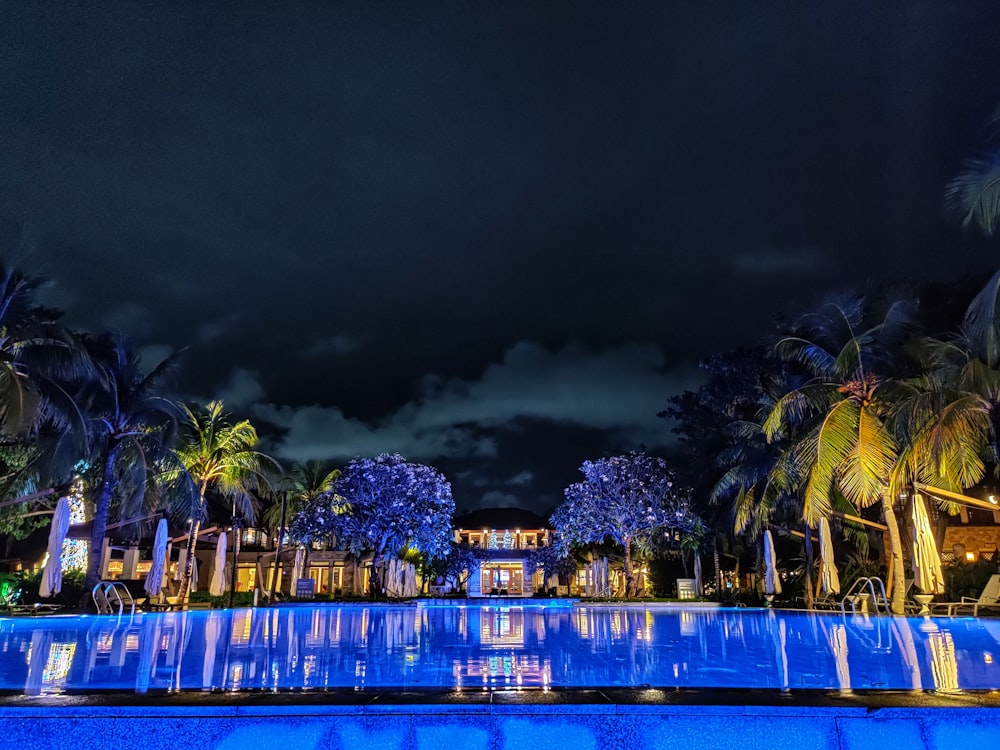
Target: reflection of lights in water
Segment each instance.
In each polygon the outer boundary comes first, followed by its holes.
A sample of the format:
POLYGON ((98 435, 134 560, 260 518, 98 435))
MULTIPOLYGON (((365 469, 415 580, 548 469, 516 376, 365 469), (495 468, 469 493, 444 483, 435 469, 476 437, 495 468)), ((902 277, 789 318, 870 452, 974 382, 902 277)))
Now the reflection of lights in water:
POLYGON ((366 663, 362 660, 358 659, 360 660, 356 660, 355 669, 355 677, 363 679, 366 674, 366 663))
POLYGON ((235 663, 230 665, 229 674, 229 681, 231 685, 231 690, 238 690, 243 678, 243 663, 235 663))
POLYGON ((954 693, 961 692, 958 683, 958 667, 953 638, 951 633, 946 631, 928 633, 928 638, 931 654, 931 668, 937 692, 954 693))
POLYGON ((139 640, 138 635, 134 633, 126 634, 125 645, 125 651, 134 651, 138 650, 139 644, 139 640))
POLYGON ((45 667, 42 674, 42 685, 56 686, 65 681, 69 673, 77 644, 73 643, 53 643, 50 648, 45 667))
POLYGON ((543 686, 551 683, 551 667, 548 659, 542 659, 538 656, 510 654, 506 655, 493 655, 480 658, 471 658, 465 661, 456 659, 452 663, 451 672, 457 688, 468 680, 478 680, 485 687, 497 684, 522 686, 526 685, 543 686))
POLYGON ((247 645, 250 641, 252 626, 252 619, 254 610, 250 609, 235 611, 232 617, 232 628, 231 645, 247 645))
POLYGON ((992 653, 987 651, 983 655, 984 659, 984 663, 988 664, 992 664, 993 662, 993 658, 992 653))
POLYGON ((112 650, 114 639, 114 630, 106 630, 100 632, 95 645, 98 653, 106 652, 112 650))
POLYGON ((316 669, 316 657, 313 655, 308 655, 303 662, 303 687, 308 687, 312 676, 316 669))
POLYGON ((333 646, 338 646, 341 639, 341 617, 342 613, 340 609, 337 609, 335 615, 331 620, 329 631, 330 644, 333 646))
POLYGON ((482 645, 524 646, 523 622, 525 613, 519 608, 499 608, 495 610, 486 607, 483 611, 480 627, 480 637, 482 645))

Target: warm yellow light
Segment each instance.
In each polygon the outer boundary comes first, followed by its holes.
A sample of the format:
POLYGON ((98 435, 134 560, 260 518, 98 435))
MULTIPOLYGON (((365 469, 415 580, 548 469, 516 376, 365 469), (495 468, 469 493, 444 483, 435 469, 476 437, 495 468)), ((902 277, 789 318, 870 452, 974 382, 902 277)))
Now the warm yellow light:
POLYGON ((972 552, 966 552, 966 559, 969 561, 974 561, 975 559, 975 554, 972 552))

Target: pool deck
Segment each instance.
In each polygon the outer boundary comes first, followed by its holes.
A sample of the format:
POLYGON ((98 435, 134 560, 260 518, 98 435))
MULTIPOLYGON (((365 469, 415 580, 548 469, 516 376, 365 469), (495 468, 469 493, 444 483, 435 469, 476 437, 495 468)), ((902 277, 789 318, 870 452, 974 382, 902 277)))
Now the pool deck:
POLYGON ((215 692, 141 695, 121 693, 29 697, 10 695, 0 697, 0 747, 61 748, 139 748, 143 750, 244 750, 282 746, 282 750, 412 750, 441 750, 460 745, 463 750, 599 750, 603 748, 685 748, 821 750, 951 748, 958 746, 992 747, 1000 738, 1000 691, 953 694, 861 691, 848 695, 822 691, 709 691, 620 689, 612 690, 508 690, 447 692, 365 692, 231 693, 215 692))

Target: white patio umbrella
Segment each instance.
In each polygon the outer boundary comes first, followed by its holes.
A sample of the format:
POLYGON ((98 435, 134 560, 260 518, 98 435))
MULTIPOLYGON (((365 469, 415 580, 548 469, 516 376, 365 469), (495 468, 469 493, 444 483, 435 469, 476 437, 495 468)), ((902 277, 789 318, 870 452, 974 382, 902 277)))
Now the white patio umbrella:
POLYGON ((48 556, 42 573, 39 591, 39 597, 47 598, 60 593, 62 582, 61 555, 63 542, 68 532, 70 521, 70 514, 68 498, 62 496, 57 504, 53 518, 48 540, 47 552, 48 556))
POLYGON ((227 538, 225 533, 220 533, 217 544, 214 569, 209 588, 210 594, 214 596, 221 596, 226 591, 226 560, 227 538))
POLYGON ((701 558, 699 553, 695 550, 694 559, 694 573, 696 594, 700 597, 704 595, 703 582, 703 574, 701 558))
POLYGON ((776 565, 776 558, 772 536, 770 530, 765 530, 764 535, 764 553, 766 569, 765 570, 765 594, 771 595, 776 594, 780 594, 782 591, 780 580, 776 565))
POLYGON ((168 542, 168 533, 167 522, 166 518, 161 518, 156 529, 152 554, 152 564, 144 583, 144 589, 150 598, 159 597, 162 587, 168 542))
POLYGON ((914 574, 914 584, 925 594, 939 594, 944 592, 945 588, 940 558, 925 507, 923 497, 916 494, 913 499, 911 521, 912 519, 913 555, 912 565, 914 574))
POLYGON ((821 591, 826 594, 837 594, 841 590, 838 570, 835 564, 829 521, 825 518, 820 518, 818 526, 820 544, 821 572, 821 591))

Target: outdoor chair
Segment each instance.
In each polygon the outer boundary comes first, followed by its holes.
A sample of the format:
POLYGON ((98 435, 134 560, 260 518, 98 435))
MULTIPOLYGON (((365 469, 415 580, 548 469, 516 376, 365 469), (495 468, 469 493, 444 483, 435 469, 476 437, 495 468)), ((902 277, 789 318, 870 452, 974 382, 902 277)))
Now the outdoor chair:
POLYGON ((934 602, 929 605, 932 614, 944 614, 950 618, 970 609, 973 616, 978 616, 979 609, 986 608, 1000 608, 1000 574, 994 574, 990 578, 979 597, 962 597, 960 601, 954 602, 934 602))

